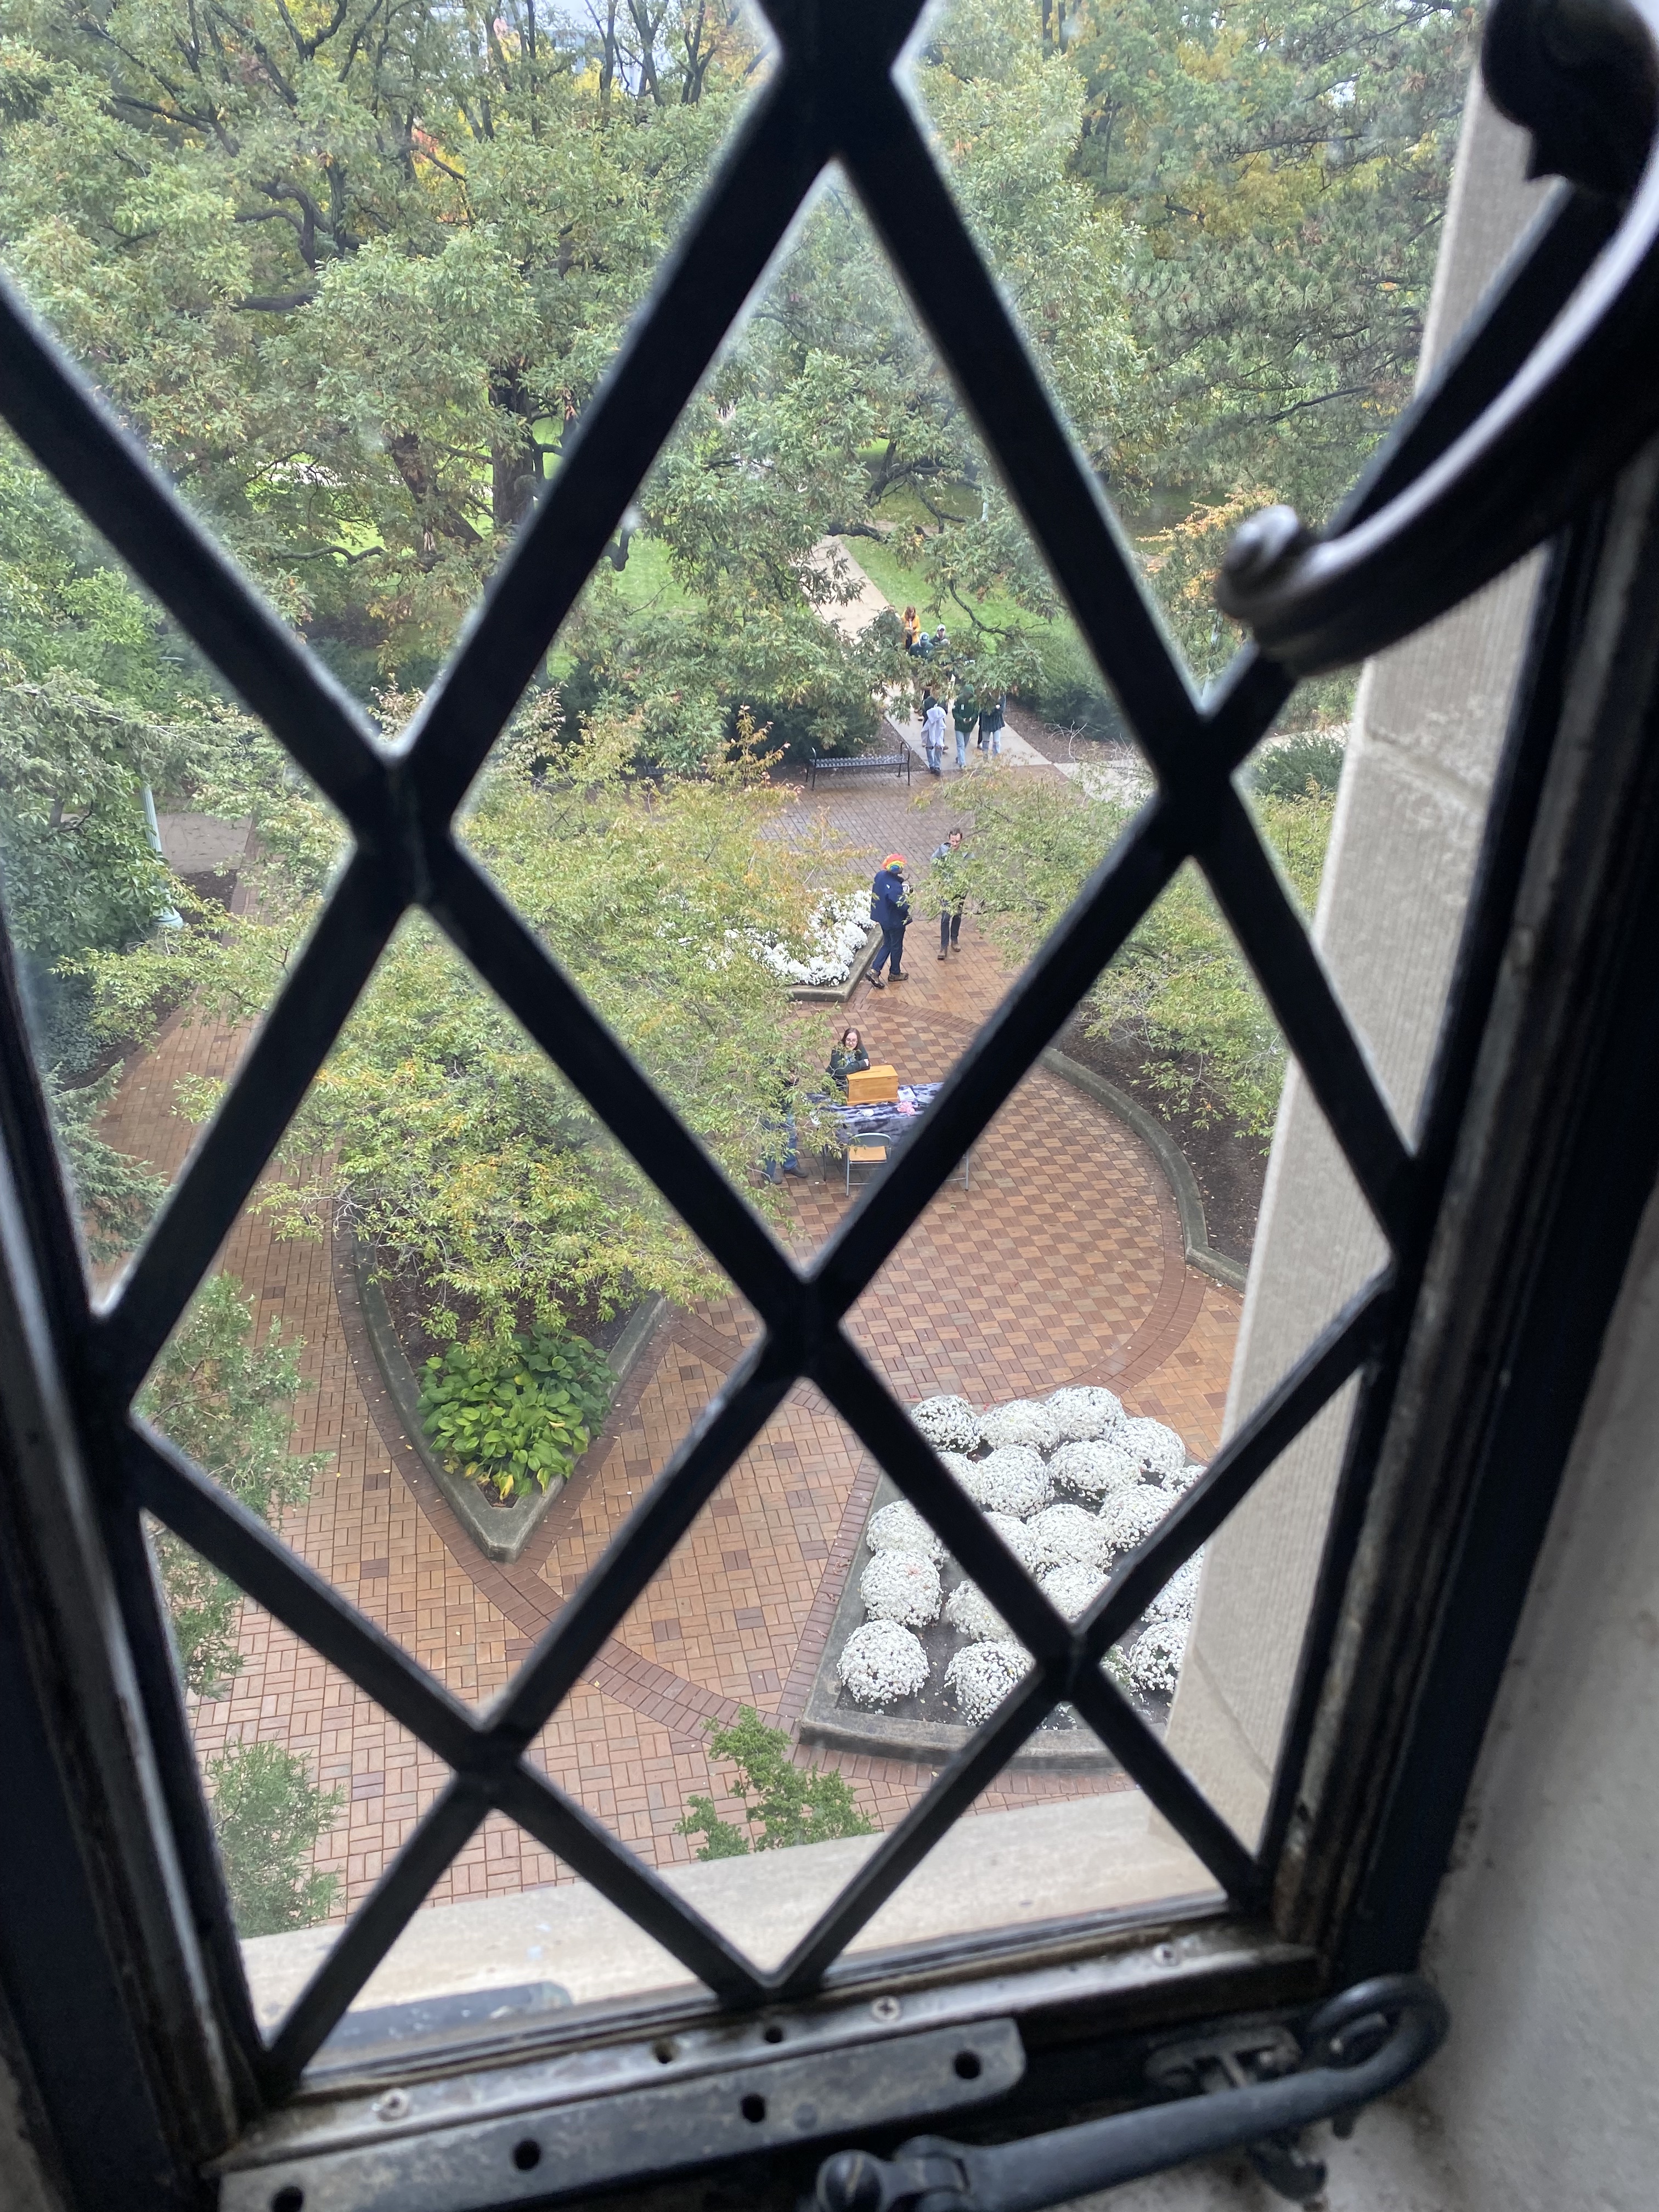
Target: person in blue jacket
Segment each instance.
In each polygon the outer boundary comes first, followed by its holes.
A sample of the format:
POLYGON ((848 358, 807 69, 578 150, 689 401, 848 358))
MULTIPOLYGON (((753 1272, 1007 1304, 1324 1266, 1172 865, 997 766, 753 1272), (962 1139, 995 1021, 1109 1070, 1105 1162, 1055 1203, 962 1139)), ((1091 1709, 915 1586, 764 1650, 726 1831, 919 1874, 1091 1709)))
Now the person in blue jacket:
POLYGON ((904 855, 896 853, 888 854, 872 882, 871 920, 883 931, 883 940, 873 958, 869 973, 872 988, 885 989, 887 979, 880 971, 890 963, 892 980, 907 980, 902 965, 904 933, 910 917, 908 888, 903 881, 904 855))

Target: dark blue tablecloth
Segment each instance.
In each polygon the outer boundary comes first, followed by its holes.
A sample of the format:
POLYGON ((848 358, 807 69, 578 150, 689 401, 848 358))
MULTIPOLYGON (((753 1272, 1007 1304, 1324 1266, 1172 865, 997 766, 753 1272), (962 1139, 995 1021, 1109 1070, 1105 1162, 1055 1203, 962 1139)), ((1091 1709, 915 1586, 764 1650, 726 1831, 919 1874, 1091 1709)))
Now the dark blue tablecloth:
POLYGON ((896 1144, 907 1132, 942 1087, 942 1084, 900 1085, 897 1101, 852 1104, 838 1100, 824 1101, 845 1145, 896 1144))

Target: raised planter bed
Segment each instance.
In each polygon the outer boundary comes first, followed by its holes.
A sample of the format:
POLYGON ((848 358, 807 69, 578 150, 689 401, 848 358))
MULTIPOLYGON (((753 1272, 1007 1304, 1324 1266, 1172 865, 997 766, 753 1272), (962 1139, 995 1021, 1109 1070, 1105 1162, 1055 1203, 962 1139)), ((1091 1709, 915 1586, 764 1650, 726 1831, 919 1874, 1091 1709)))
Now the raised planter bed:
MULTIPOLYGON (((860 1583, 870 1555, 861 1531, 799 1727, 801 1742, 858 1753, 942 1766, 964 1746, 974 1732, 952 1714, 942 1685, 948 1660, 968 1639, 940 1619, 916 1632, 930 1662, 928 1681, 921 1694, 877 1711, 858 1705, 843 1689, 838 1679, 837 1661, 848 1637, 866 1618, 860 1583)), ((1032 1735, 1010 1763, 1018 1769, 1100 1773, 1118 1770, 1119 1763, 1085 1724, 1061 1708, 1032 1735)), ((902 1494, 884 1474, 877 1484, 866 1520, 902 1494)), ((1146 1716, 1159 1726, 1167 1717, 1168 1699, 1145 1700, 1146 1716)), ((946 1595, 963 1577, 953 1560, 940 1569, 946 1595)))
POLYGON ((842 983, 822 986, 808 985, 792 985, 790 994, 793 999, 802 1003, 835 1006, 845 1004, 863 981, 871 961, 883 939, 880 929, 872 926, 863 948, 855 958, 845 981, 842 983))
MULTIPOLYGON (((355 1238, 349 1248, 362 1317, 377 1365, 411 1449, 428 1472, 466 1534, 487 1558, 503 1564, 516 1560, 569 1477, 532 1497, 507 1504, 493 1504, 477 1486, 447 1469, 425 1437, 419 1407, 419 1382, 397 1334, 381 1285, 370 1276, 355 1238)), ((642 1355, 657 1325, 667 1311, 668 1300, 655 1294, 633 1310, 605 1357, 619 1387, 642 1355)))

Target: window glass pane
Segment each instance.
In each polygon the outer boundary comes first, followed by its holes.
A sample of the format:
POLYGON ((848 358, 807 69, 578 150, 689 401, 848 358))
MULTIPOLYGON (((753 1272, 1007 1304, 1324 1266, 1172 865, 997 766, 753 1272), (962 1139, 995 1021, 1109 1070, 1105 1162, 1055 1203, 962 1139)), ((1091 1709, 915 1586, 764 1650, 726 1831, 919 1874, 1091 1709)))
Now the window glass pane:
MULTIPOLYGON (((1054 796, 1085 773, 1133 793, 1149 782, 933 347, 916 324, 872 226, 845 181, 833 175, 645 483, 624 537, 598 570, 472 795, 461 831, 470 848, 750 1196, 800 1250, 825 1233, 834 1184, 844 1200, 879 1156, 881 1135, 842 1079, 891 1068, 902 1123, 923 1109, 1013 981, 1043 931, 989 940, 969 884, 981 805, 993 830, 1027 784, 1054 796), (767 1127, 782 1118, 794 1128, 797 1167, 779 1205, 764 1190, 767 1127)), ((1048 898, 1051 921, 1121 832, 1128 808, 1071 817, 1076 881, 1048 898)))
MULTIPOLYGON (((140 1411, 459 1697, 484 1702, 503 1687, 756 1334, 754 1317, 706 1253, 447 941, 420 919, 400 930, 258 1188, 139 1396, 140 1411)), ((252 1682, 266 1662, 261 1644, 246 1653, 240 1673, 252 1682)))
MULTIPOLYGON (((878 1220, 896 1165, 944 1083, 1104 863, 1133 836, 1152 781, 856 195, 831 176, 660 457, 469 799, 460 834, 513 912, 690 1130, 717 1202, 699 1240, 634 1162, 641 1102, 612 1097, 610 1127, 546 1057, 575 1036, 550 970, 509 1012, 507 924, 466 935, 476 971, 425 917, 406 917, 144 1389, 139 1409, 451 1691, 483 1710, 638 1524, 655 1484, 727 1388, 763 1325, 732 1280, 758 1216, 805 1266, 860 1208, 878 1220)), ((112 20, 155 98, 72 26, 30 64, 0 157, 20 185, 1 237, 12 266, 286 614, 395 738, 433 681, 463 615, 588 405, 667 243, 744 100, 768 76, 763 40, 730 10, 598 30, 465 10, 399 30, 371 64, 366 16, 301 37, 236 21, 182 77, 166 10, 125 0, 112 20)), ((916 63, 918 89, 976 236, 1014 299, 1090 464, 1113 488, 1165 617, 1200 675, 1228 653, 1207 578, 1225 528, 1273 495, 1326 514, 1408 382, 1463 27, 1431 15, 1295 23, 1266 41, 1210 21, 949 9, 916 63)), ((1197 1479, 1383 1257, 1382 1237, 1212 892, 1180 872, 854 1305, 848 1328, 1016 1557, 1074 1616, 1197 1479)), ((835 1410, 799 1382, 629 1605, 528 1755, 638 1865, 768 1966, 924 1797, 939 1766, 1022 1678, 1006 1589, 975 1590, 835 1410)), ((82 999, 133 1057, 111 1095, 58 1102, 107 1264, 131 1242, 295 969, 343 843, 335 821, 23 462, 0 471, 14 782, 29 793, 3 857, 42 1046, 59 1091, 97 1069, 55 1039, 82 999), (110 884, 79 861, 69 891, 36 895, 65 806, 104 807, 129 896, 118 925, 76 918, 110 884)), ((443 1782, 442 1765, 172 1538, 156 1555, 215 1820, 281 1798, 291 1847, 270 1911, 237 1893, 272 2020, 443 1782)), ((1106 1662, 1132 1708, 1248 1842, 1261 1833, 1351 1407, 1345 1398, 1168 1587, 1106 1662)), ((858 1939, 860 1947, 1213 1893, 1083 1712, 1054 1714, 858 1939)), ((499 1988, 534 2009, 683 1981, 531 1826, 492 1815, 442 1878, 356 2010, 499 1988)), ((1314 912, 1343 760, 1364 764, 1345 692, 1299 695, 1243 781, 1304 916, 1314 912)), ((1444 960, 1468 880, 1449 873, 1444 960)))
MULTIPOLYGON (((1298 7, 1265 27, 1256 13, 1224 4, 1201 13, 1158 4, 1030 6, 947 0, 915 58, 914 83, 964 216, 1006 291, 1084 451, 1109 489, 1159 606, 1196 678, 1213 677, 1232 654, 1237 635, 1213 608, 1209 585, 1231 530, 1255 507, 1282 499, 1313 524, 1326 520, 1412 387, 1472 51, 1467 20, 1433 6, 1298 7)), ((1352 684, 1346 676, 1309 687, 1304 711, 1324 720, 1345 719, 1352 684)))
POLYGON ((58 12, 30 16, 8 69, 15 92, 0 141, 0 255, 24 292, 282 611, 361 700, 389 681, 423 685, 584 410, 743 107, 769 73, 764 31, 737 7, 660 7, 599 15, 514 4, 386 11, 366 0, 306 18, 255 0, 202 22, 182 0, 125 0, 97 19, 58 12))
POLYGON ((263 725, 241 709, 180 630, 8 434, 0 436, 0 894, 35 1051, 96 1279, 106 1286, 137 1244, 184 1159, 209 1100, 245 1057, 288 975, 301 963, 325 894, 350 849, 342 821, 263 725))

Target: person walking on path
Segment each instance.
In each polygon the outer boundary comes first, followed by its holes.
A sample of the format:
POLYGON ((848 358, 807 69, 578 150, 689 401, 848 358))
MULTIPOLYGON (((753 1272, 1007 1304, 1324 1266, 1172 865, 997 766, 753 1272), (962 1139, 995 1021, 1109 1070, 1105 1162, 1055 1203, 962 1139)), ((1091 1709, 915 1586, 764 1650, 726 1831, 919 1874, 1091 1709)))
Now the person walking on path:
POLYGON ((922 732, 927 766, 930 773, 937 776, 942 775, 943 751, 947 722, 945 709, 929 690, 924 693, 922 732))
POLYGON ((915 607, 908 605, 903 611, 902 617, 902 629, 903 646, 907 653, 915 654, 918 652, 921 635, 921 627, 915 607))
POLYGON ((1001 733, 1005 725, 1006 692, 998 694, 994 701, 987 703, 981 708, 979 748, 983 752, 1000 756, 1001 750, 1001 733))
POLYGON ((869 972, 872 988, 885 989, 887 978, 880 972, 890 963, 892 980, 907 980, 902 965, 904 933, 910 917, 908 888, 903 881, 904 854, 894 853, 888 854, 872 884, 871 920, 882 929, 883 941, 873 957, 869 972))
POLYGON ((939 961, 945 962, 951 951, 959 951, 959 935, 966 895, 961 890, 957 860, 963 849, 963 833, 960 827, 954 827, 931 856, 935 881, 940 886, 942 899, 939 913, 940 935, 939 961))
POLYGON ((832 1048, 826 1071, 844 1099, 848 1094, 848 1076, 866 1071, 870 1066, 869 1055, 863 1043, 860 1031, 856 1026, 848 1026, 838 1042, 832 1048))
POLYGON ((969 743, 979 713, 977 700, 970 689, 963 691, 955 698, 951 710, 956 744, 956 768, 965 771, 969 743))

